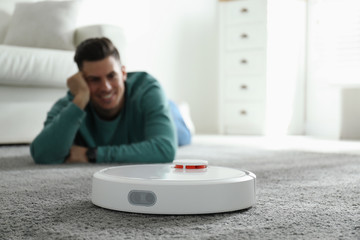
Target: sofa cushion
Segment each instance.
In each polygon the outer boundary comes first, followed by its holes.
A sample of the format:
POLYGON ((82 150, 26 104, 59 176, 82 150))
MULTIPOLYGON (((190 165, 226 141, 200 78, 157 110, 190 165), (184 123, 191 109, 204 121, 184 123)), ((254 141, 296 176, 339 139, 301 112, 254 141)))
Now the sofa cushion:
POLYGON ((54 50, 50 49, 32 48, 0 45, 0 84, 4 84, 14 86, 33 86, 56 87, 66 87, 66 79, 78 71, 73 59, 74 55, 74 51, 54 50))
POLYGON ((5 37, 7 31, 8 25, 9 22, 11 18, 10 14, 9 14, 5 12, 0 11, 0 43, 2 43, 5 37))
POLYGON ((0 44, 3 43, 4 40, 7 32, 8 26, 10 22, 12 14, 13 14, 16 2, 23 2, 27 1, 28 2, 33 2, 37 0, 0 0, 0 44))
POLYGON ((20 46, 44 48, 48 48, 68 50, 73 50, 74 46, 73 42, 74 38, 74 33, 76 26, 76 22, 80 5, 80 0, 75 0, 73 1, 56 1, 26 2, 17 3, 5 37, 4 44, 20 46))

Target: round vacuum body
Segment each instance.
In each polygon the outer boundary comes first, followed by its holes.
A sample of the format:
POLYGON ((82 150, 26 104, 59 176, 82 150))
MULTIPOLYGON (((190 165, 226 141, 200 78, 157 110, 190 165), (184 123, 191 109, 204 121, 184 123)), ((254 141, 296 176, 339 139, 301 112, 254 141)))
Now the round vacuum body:
POLYGON ((252 173, 248 171, 216 166, 207 166, 207 161, 199 160, 177 160, 172 164, 127 165, 123 166, 106 168, 97 172, 93 175, 92 190, 92 202, 96 205, 105 208, 120 211, 153 214, 202 214, 234 211, 249 208, 255 204, 256 176, 252 173))

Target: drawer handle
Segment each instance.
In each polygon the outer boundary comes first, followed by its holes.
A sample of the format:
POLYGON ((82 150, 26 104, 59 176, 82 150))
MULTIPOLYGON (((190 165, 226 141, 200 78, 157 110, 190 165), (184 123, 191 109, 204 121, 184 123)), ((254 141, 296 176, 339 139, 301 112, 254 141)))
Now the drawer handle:
POLYGON ((242 8, 241 10, 240 8, 240 13, 245 14, 249 12, 250 11, 246 8, 242 8))
POLYGON ((247 111, 245 110, 241 110, 240 112, 239 110, 239 114, 243 116, 247 115, 247 111))
POLYGON ((243 39, 247 39, 248 37, 249 36, 245 33, 244 33, 240 35, 240 38, 243 39))
POLYGON ((240 64, 247 64, 249 62, 245 59, 241 59, 240 62, 240 64))
POLYGON ((241 85, 240 88, 242 90, 247 90, 248 89, 247 85, 241 85))

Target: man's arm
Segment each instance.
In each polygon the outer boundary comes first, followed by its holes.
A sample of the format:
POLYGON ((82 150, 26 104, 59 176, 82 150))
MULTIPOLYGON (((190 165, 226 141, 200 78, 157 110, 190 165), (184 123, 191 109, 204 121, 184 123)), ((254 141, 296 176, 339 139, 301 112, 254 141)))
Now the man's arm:
POLYGON ((87 86, 80 73, 77 73, 70 77, 67 82, 69 88, 74 97, 73 99, 66 97, 58 101, 52 108, 48 114, 44 128, 31 144, 30 148, 32 157, 36 163, 63 163, 69 153, 77 132, 79 129, 82 121, 85 117, 84 109, 89 100, 89 92, 87 86))

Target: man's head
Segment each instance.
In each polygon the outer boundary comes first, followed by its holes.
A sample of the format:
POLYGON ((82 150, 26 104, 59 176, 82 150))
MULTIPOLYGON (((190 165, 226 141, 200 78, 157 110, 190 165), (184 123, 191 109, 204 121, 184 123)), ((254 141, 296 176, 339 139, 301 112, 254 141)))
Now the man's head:
POLYGON ((93 38, 84 41, 77 47, 74 59, 85 80, 86 81, 90 91, 90 100, 96 111, 103 119, 112 119, 119 113, 123 106, 125 99, 125 86, 126 74, 125 67, 121 65, 120 56, 117 50, 110 40, 106 38, 93 38))
POLYGON ((74 59, 80 71, 81 71, 83 64, 84 61, 96 61, 104 59, 110 56, 113 56, 121 65, 121 62, 120 55, 118 51, 111 41, 107 38, 103 37, 104 38, 91 38, 86 40, 79 44, 79 46, 77 47, 74 59))

